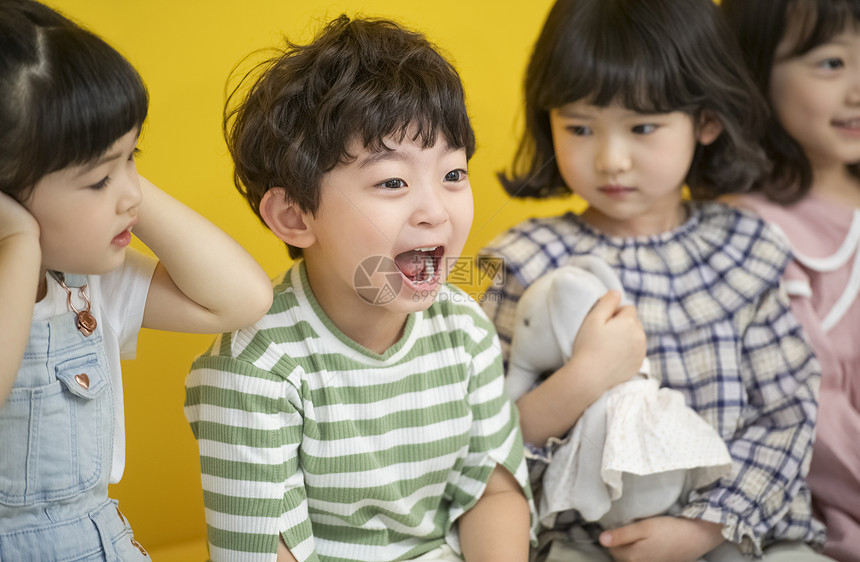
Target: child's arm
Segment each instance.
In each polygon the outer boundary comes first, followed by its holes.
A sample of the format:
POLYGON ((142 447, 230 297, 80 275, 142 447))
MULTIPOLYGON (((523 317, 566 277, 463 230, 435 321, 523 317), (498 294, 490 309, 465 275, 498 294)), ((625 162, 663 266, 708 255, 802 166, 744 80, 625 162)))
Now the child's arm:
POLYGON ((198 443, 211 556, 213 562, 228 560, 292 561, 280 546, 282 530, 293 541, 295 556, 305 560, 313 554, 314 545, 303 472, 299 463, 299 447, 304 419, 300 410, 302 401, 296 390, 285 379, 295 366, 285 360, 271 371, 258 368, 253 364, 260 352, 247 343, 253 336, 243 332, 218 336, 210 350, 194 361, 186 381, 185 413, 198 443), (249 338, 237 347, 252 356, 248 361, 231 356, 234 338, 249 338), (281 528, 286 522, 290 525, 285 531, 281 528))
POLYGON ((616 562, 625 562, 639 560, 651 560, 663 562, 687 562, 700 559, 702 555, 714 549, 724 541, 722 534, 722 525, 705 521, 666 516, 645 519, 617 529, 603 532, 600 537, 601 544, 609 549, 611 555, 616 562))
MULTIPOLYGON (((452 512, 455 516, 460 535, 461 547, 467 561, 482 560, 527 560, 529 541, 535 538, 532 526, 533 507, 517 409, 505 393, 500 341, 490 321, 477 310, 473 317, 476 329, 466 329, 464 333, 483 335, 480 340, 474 340, 464 349, 472 357, 468 388, 468 400, 471 411, 471 434, 468 454, 460 470, 462 477, 454 483, 452 512), (476 488, 476 483, 487 481, 482 491, 476 488)), ((465 314, 456 318, 468 318, 465 314)))
POLYGON ((628 380, 637 373, 645 357, 645 335, 635 309, 631 306, 619 307, 620 294, 612 290, 599 300, 585 319, 574 343, 572 357, 568 362, 534 389, 517 401, 524 441, 540 447, 551 437, 560 437, 574 425, 582 414, 602 393, 616 385, 628 380))
POLYGON ((284 541, 283 538, 280 538, 278 543, 277 550, 277 558, 276 562, 297 562, 296 559, 289 550, 284 541))
POLYGON ((461 547, 466 562, 478 562, 483 561, 494 562, 513 561, 524 562, 528 560, 529 544, 530 515, 528 503, 519 484, 511 473, 498 464, 489 480, 484 493, 475 505, 460 517, 459 526, 461 547))
POLYGON ((144 178, 140 177, 142 200, 139 210, 139 222, 133 231, 156 255, 160 261, 153 276, 147 299, 143 322, 143 327, 182 332, 213 333, 230 331, 250 325, 261 317, 271 304, 272 296, 271 284, 265 272, 242 247, 225 233, 200 215, 160 190, 144 178))
POLYGON ((810 540, 812 527, 809 503, 797 500, 808 494, 805 482, 811 457, 817 406, 820 366, 790 310, 787 297, 775 288, 750 307, 746 328, 741 335, 739 365, 748 396, 739 398, 744 405, 743 423, 726 442, 733 459, 732 473, 709 490, 691 493, 689 503, 682 512, 683 517, 725 522, 725 537, 732 542, 744 544, 745 549, 760 554, 761 540, 781 523, 791 522, 774 540, 810 540))
POLYGON ((41 264, 41 252, 39 240, 39 226, 34 217, 21 205, 4 193, 0 192, 0 408, 4 404, 12 389, 29 336, 34 304, 36 300, 41 264))

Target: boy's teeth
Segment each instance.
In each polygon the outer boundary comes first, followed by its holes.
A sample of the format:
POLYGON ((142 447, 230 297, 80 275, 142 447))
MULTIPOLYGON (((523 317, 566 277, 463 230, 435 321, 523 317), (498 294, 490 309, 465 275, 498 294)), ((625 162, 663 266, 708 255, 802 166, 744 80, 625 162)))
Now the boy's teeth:
POLYGON ((432 256, 428 256, 424 261, 424 266, 420 278, 416 277, 413 281, 417 284, 427 283, 433 280, 435 273, 435 267, 434 260, 432 256))
POLYGON ((436 279, 437 271, 437 260, 441 261, 440 250, 440 246, 433 246, 431 247, 420 247, 398 254, 395 258, 395 262, 400 272, 415 284, 428 284, 432 282, 436 279))

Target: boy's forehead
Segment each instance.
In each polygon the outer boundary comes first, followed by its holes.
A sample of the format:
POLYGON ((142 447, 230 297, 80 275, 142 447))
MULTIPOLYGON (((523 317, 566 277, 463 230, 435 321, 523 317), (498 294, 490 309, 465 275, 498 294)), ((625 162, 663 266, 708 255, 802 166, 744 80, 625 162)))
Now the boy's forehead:
POLYGON ((445 152, 453 152, 459 149, 450 147, 444 135, 440 132, 433 141, 428 143, 424 139, 408 133, 404 135, 391 135, 367 144, 363 140, 355 138, 348 144, 347 149, 350 159, 341 164, 357 163, 360 168, 364 168, 381 161, 408 159, 410 155, 422 151, 440 148, 445 152))

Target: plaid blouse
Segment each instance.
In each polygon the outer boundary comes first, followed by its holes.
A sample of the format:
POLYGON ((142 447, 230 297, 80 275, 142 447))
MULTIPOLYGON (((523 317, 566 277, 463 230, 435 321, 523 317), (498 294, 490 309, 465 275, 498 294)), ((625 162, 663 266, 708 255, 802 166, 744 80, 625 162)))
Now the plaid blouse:
MULTIPOLYGON (((820 369, 807 341, 790 310, 787 295, 780 288, 780 278, 790 258, 790 250, 766 224, 754 215, 716 203, 689 203, 687 223, 672 231, 650 237, 618 238, 601 235, 571 213, 559 217, 531 219, 511 228, 481 252, 480 260, 494 260, 499 272, 482 305, 496 326, 507 362, 517 302, 524 289, 546 272, 565 263, 572 256, 594 253, 610 263, 637 309, 647 335, 647 351, 652 371, 665 386, 683 392, 689 405, 714 426, 726 442, 734 461, 731 474, 712 486, 692 492, 679 515, 723 524, 726 539, 739 544, 745 552, 760 555, 762 547, 781 539, 823 544, 824 527, 812 517, 806 477, 811 457, 820 369)), ((558 522, 577 522, 574 513, 558 522)))

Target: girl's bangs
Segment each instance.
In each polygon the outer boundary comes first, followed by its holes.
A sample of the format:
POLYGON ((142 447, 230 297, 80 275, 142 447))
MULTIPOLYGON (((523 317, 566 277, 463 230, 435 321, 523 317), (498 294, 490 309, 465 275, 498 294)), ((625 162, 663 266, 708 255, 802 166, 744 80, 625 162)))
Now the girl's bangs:
POLYGON ((580 56, 579 64, 574 63, 571 67, 580 69, 575 72, 549 69, 541 106, 547 110, 580 100, 586 100, 589 104, 599 107, 605 107, 617 103, 627 109, 641 113, 668 113, 685 109, 696 105, 697 100, 688 92, 689 88, 679 72, 674 72, 671 66, 654 63, 647 54, 626 58, 602 59, 601 53, 591 57, 580 56))
POLYGON ((790 56, 800 56, 829 41, 836 36, 851 28, 860 31, 860 0, 797 0, 790 4, 786 13, 786 31, 784 35, 789 35, 793 33, 799 38, 790 56))
POLYGON ((37 145, 54 147, 48 173, 73 165, 85 164, 101 156, 123 135, 143 125, 148 111, 148 97, 145 85, 137 72, 122 56, 93 35, 82 38, 70 34, 65 37, 56 37, 53 73, 49 79, 51 83, 43 90, 44 99, 40 103, 43 109, 40 116, 45 122, 34 124, 43 137, 37 145))
POLYGON ((562 46, 564 52, 553 56, 541 80, 542 88, 538 102, 545 111, 582 99, 595 106, 604 107, 617 103, 628 109, 641 113, 667 113, 695 106, 700 96, 695 95, 686 80, 678 58, 670 52, 663 52, 661 41, 656 41, 646 33, 636 33, 619 26, 612 32, 600 34, 583 33, 577 38, 566 38, 562 46))

